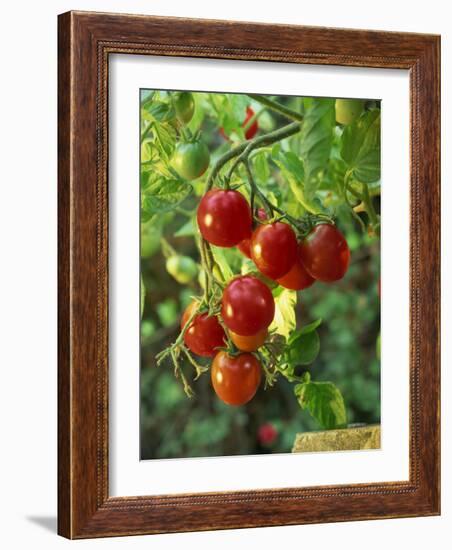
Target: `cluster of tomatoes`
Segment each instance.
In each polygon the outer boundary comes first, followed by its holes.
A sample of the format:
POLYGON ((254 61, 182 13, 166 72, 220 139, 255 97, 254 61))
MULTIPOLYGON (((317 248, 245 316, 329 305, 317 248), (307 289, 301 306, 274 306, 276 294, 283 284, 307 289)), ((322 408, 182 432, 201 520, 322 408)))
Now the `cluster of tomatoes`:
MULTIPOLYGON (((265 211, 261 208, 257 213, 257 220, 253 220, 251 209, 245 197, 236 190, 212 189, 202 197, 197 212, 197 221, 202 237, 211 244, 221 247, 237 247, 254 262, 259 272, 288 289, 301 290, 311 286, 317 280, 330 283, 341 279, 347 271, 350 253, 346 240, 336 226, 325 222, 315 225, 304 239, 298 242, 296 233, 288 223, 268 220, 265 211)), ((259 278, 252 275, 244 275, 233 278, 224 289, 221 302, 221 319, 206 312, 195 314, 196 302, 192 303, 183 314, 181 328, 191 319, 190 325, 184 332, 185 345, 195 354, 213 358, 211 373, 212 384, 219 398, 229 405, 241 405, 249 401, 256 394, 261 378, 261 363, 254 354, 266 341, 269 327, 274 318, 275 304, 271 289, 259 278), (233 354, 218 348, 225 348, 227 340, 224 327, 228 330, 229 337, 239 351, 233 354)))

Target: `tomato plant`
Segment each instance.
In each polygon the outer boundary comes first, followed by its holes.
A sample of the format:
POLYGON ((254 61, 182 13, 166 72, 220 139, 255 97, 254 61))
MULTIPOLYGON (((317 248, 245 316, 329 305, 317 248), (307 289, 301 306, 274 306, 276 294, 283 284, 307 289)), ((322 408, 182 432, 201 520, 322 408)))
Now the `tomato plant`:
POLYGON ((232 356, 221 350, 214 358, 211 369, 211 377, 213 388, 220 399, 227 404, 236 406, 243 405, 253 398, 259 386, 261 379, 261 366, 257 358, 253 355, 249 353, 242 353, 236 356, 232 356))
MULTIPOLYGON (((263 373, 266 390, 282 378, 291 384, 300 409, 306 409, 322 428, 344 426, 347 411, 340 391, 332 382, 314 381, 306 367, 315 361, 320 351, 320 313, 313 322, 306 322, 302 301, 310 293, 329 292, 329 288, 313 284, 317 281, 333 283, 345 277, 356 249, 356 232, 360 231, 370 241, 379 239, 380 151, 380 111, 378 103, 357 99, 301 98, 276 98, 254 95, 154 91, 143 96, 141 104, 141 170, 142 262, 149 262, 159 243, 166 261, 166 273, 185 287, 183 314, 178 335, 156 355, 157 365, 168 359, 188 396, 193 394, 192 382, 210 369, 214 391, 226 403, 236 405, 248 402, 255 394, 263 373), (219 140, 218 131, 232 139, 219 140)), ((166 314, 164 326, 170 329, 175 303, 169 299, 158 311, 166 314)), ((142 300, 152 303, 153 295, 145 287, 142 300)), ((353 284, 347 275, 346 286, 338 287, 343 294, 353 284)), ((271 436, 260 435, 261 444, 271 444, 271 436)), ((324 318, 322 328, 330 319, 324 318)))

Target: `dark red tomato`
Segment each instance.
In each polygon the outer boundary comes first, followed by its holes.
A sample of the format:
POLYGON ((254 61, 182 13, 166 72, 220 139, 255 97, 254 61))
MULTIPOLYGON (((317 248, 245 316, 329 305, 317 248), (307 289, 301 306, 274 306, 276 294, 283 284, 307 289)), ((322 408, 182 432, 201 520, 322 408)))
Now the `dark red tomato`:
POLYGON ((249 236, 252 222, 250 207, 244 196, 237 191, 213 189, 207 192, 202 198, 198 207, 197 214, 197 220, 200 231, 203 237, 212 244, 222 247, 231 247, 236 245, 249 236))
MULTIPOLYGON (((187 347, 195 354, 206 357, 214 357, 219 350, 216 348, 225 347, 225 333, 216 316, 210 316, 206 313, 196 315, 184 335, 184 341, 187 347)), ((197 303, 193 302, 185 309, 181 321, 181 330, 188 321, 197 303)))
POLYGON ((298 248, 298 255, 296 260, 293 266, 288 273, 281 278, 277 279, 278 283, 285 288, 293 290, 302 290, 311 286, 316 280, 310 276, 303 265, 301 261, 300 246, 298 248))
POLYGON ((233 331, 229 331, 230 338, 237 348, 242 351, 249 352, 255 351, 262 346, 267 338, 268 334, 268 329, 266 328, 256 334, 249 336, 244 336, 234 333, 233 331))
POLYGON ((258 432, 258 439, 261 444, 265 446, 269 446, 273 444, 277 437, 278 433, 274 425, 270 423, 265 423, 260 426, 258 432))
MULTIPOLYGON (((251 238, 252 232, 250 227, 250 233, 249 237, 240 242, 237 246, 240 251, 246 256, 251 259, 251 253, 250 248, 251 238)), ((264 208, 259 208, 257 214, 258 219, 264 221, 267 219, 267 215, 264 208)))
POLYGON ((245 404, 253 398, 259 386, 261 379, 261 364, 255 356, 249 353, 244 353, 236 356, 232 356, 221 350, 215 357, 212 364, 211 373, 211 379, 213 387, 218 397, 226 404, 237 406, 245 404))
MULTIPOLYGON (((247 140, 251 139, 254 137, 258 130, 258 123, 256 118, 245 131, 245 136, 247 140)), ((246 127, 248 123, 255 114, 254 110, 249 106, 248 106, 246 110, 246 116, 244 121, 242 125, 242 127, 246 127)))
POLYGON ((325 282, 333 282, 342 278, 347 271, 350 259, 350 251, 347 243, 344 237, 337 227, 331 224, 319 224, 312 229, 308 235, 300 245, 301 259, 304 266, 310 275, 316 279, 325 282))
POLYGON ((261 225, 254 230, 251 240, 251 256, 257 267, 263 274, 270 278, 275 280, 284 276, 293 266, 297 258, 297 241, 296 236, 293 230, 288 224, 281 222, 275 222, 277 223, 261 225))
MULTIPOLYGON (((257 118, 251 124, 245 131, 245 138, 248 140, 253 138, 256 134, 259 128, 257 118)), ((245 118, 242 124, 242 128, 245 128, 250 120, 255 114, 254 110, 249 106, 246 109, 246 113, 245 118)), ((220 128, 220 133, 225 140, 229 140, 229 139, 225 132, 223 128, 220 128)))
POLYGON ((225 324, 230 330, 239 335, 244 336, 249 336, 254 335, 268 327, 273 320, 275 309, 275 305, 273 296, 268 286, 258 279, 250 275, 245 275, 233 279, 226 287, 223 293, 221 314, 225 324))

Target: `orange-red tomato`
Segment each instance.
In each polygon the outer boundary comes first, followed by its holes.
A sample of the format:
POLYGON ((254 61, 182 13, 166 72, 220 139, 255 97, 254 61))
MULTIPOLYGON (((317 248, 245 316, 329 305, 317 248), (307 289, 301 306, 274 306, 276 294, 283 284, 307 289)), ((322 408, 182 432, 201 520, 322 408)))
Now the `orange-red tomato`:
POLYGON ((289 272, 281 278, 277 279, 277 282, 282 286, 288 289, 295 290, 302 290, 311 286, 315 281, 315 279, 309 275, 301 261, 300 250, 299 246, 298 256, 293 266, 289 272))
POLYGON ((245 404, 253 398, 259 386, 261 379, 261 365, 258 359, 253 355, 249 353, 243 353, 236 356, 232 356, 221 350, 214 358, 211 369, 211 379, 213 387, 218 397, 227 404, 236 406, 245 404))
POLYGON ((281 222, 261 225, 256 228, 251 237, 251 256, 258 269, 265 275, 270 278, 276 280, 284 276, 293 266, 297 258, 297 249, 298 245, 295 233, 289 224, 281 222))
POLYGON ((223 291, 221 315, 227 328, 238 334, 246 336, 251 336, 267 328, 273 321, 275 310, 275 304, 273 296, 268 286, 264 283, 255 277, 250 275, 246 275, 237 277, 231 280, 223 291))
POLYGON ((350 251, 347 243, 344 237, 337 227, 331 224, 323 223, 314 227, 300 245, 301 260, 308 273, 315 279, 325 282, 333 282, 342 278, 347 271, 350 259, 350 251))
MULTIPOLYGON (((186 346, 194 353, 201 356, 210 357, 214 357, 218 351, 218 348, 225 346, 225 333, 216 316, 209 316, 205 313, 195 315, 195 316, 184 335, 184 341, 186 346)), ((192 314, 193 310, 196 306, 196 302, 192 302, 186 309, 183 314, 181 321, 181 329, 185 326, 192 314)))
POLYGON ((268 330, 264 329, 256 334, 249 336, 243 336, 235 333, 229 330, 230 337, 233 342, 238 349, 242 351, 249 352, 255 351, 264 344, 268 334, 268 330))

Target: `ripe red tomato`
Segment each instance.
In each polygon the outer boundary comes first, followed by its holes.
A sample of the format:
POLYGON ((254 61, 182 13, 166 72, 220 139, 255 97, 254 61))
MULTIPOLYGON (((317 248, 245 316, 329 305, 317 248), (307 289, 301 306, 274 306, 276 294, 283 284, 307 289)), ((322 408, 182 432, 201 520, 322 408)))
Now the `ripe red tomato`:
POLYGON ((275 280, 284 276, 291 269, 295 262, 297 257, 297 241, 296 236, 293 230, 288 224, 281 222, 276 223, 261 225, 254 230, 251 240, 251 256, 257 267, 262 273, 270 278, 275 280))
POLYGON ((276 439, 278 435, 277 431, 273 424, 269 423, 265 423, 260 426, 258 432, 258 439, 261 445, 268 446, 272 445, 276 439))
POLYGON ((221 315, 227 327, 235 333, 244 336, 252 336, 265 329, 270 325, 273 320, 275 309, 275 305, 273 296, 268 286, 258 279, 250 275, 245 275, 233 279, 226 287, 223 293, 221 315))
POLYGON ((315 279, 309 275, 301 261, 300 246, 298 248, 298 255, 296 260, 293 266, 288 273, 281 278, 277 279, 278 283, 285 288, 293 290, 302 290, 311 286, 315 281, 315 279))
POLYGON ((263 345, 267 337, 268 333, 268 329, 266 328, 256 334, 249 336, 244 336, 237 334, 232 331, 229 331, 230 337, 232 341, 238 349, 242 351, 249 352, 255 351, 263 345))
MULTIPOLYGON (((251 124, 245 131, 245 138, 248 140, 253 138, 256 134, 259 128, 257 118, 251 124)), ((242 124, 242 128, 245 128, 247 124, 250 120, 255 114, 254 110, 249 106, 246 109, 245 119, 242 124)), ((223 138, 227 140, 229 139, 222 127, 219 131, 223 138)))
POLYGON ((251 229, 251 211, 249 205, 244 196, 237 191, 231 190, 226 190, 214 189, 207 192, 202 198, 198 207, 197 214, 197 220, 200 231, 203 237, 212 244, 222 247, 231 247, 236 245, 244 239, 249 236, 251 229))
POLYGON ((221 350, 215 357, 212 364, 211 373, 211 379, 213 387, 218 397, 227 404, 236 406, 245 404, 253 398, 259 386, 261 378, 261 364, 255 356, 249 353, 240 354, 236 356, 232 356, 221 350))
POLYGON ((301 244, 300 249, 302 263, 310 275, 316 279, 325 282, 333 282, 342 278, 345 274, 348 268, 350 257, 350 251, 347 243, 341 232, 334 225, 324 223, 315 226, 301 244))
MULTIPOLYGON (((248 140, 253 138, 257 132, 259 127, 258 126, 258 122, 256 118, 247 129, 246 128, 245 135, 246 139, 248 140)), ((255 113, 253 109, 249 106, 246 109, 246 116, 242 126, 244 129, 252 117, 254 117, 255 113)))
MULTIPOLYGON (((225 347, 225 333, 216 316, 210 316, 206 313, 196 315, 184 335, 184 341, 186 346, 195 354, 206 357, 214 357, 219 350, 216 348, 225 347)), ((181 330, 188 321, 197 303, 193 302, 185 309, 181 321, 181 330)))
MULTIPOLYGON (((249 237, 240 242, 237 246, 238 249, 246 256, 251 259, 251 255, 250 246, 252 232, 250 228, 250 233, 249 237)), ((264 208, 259 208, 257 214, 258 219, 264 221, 267 219, 267 215, 264 208)))

